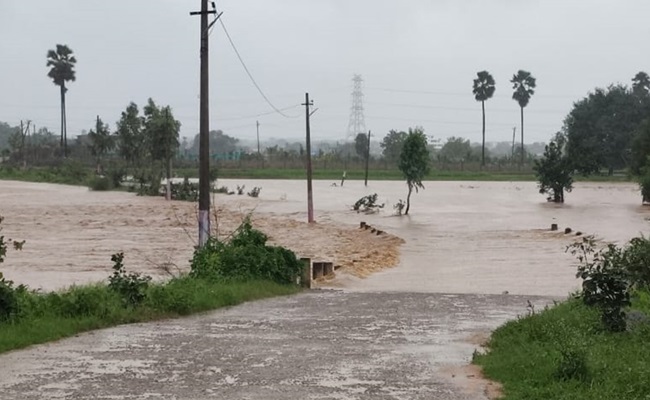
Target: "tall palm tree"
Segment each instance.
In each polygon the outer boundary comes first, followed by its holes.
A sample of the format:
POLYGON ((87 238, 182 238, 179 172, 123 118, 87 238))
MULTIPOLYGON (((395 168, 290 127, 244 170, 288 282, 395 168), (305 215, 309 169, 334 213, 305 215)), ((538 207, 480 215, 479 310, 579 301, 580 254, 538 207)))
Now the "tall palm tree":
POLYGON ((494 95, 495 89, 495 80, 489 72, 485 71, 481 71, 477 73, 477 79, 474 79, 473 84, 473 91, 476 101, 480 101, 482 106, 482 158, 481 165, 485 167, 485 101, 489 99, 494 95))
POLYGON ((536 80, 529 71, 519 70, 513 77, 510 82, 513 83, 513 88, 514 90, 512 98, 519 103, 521 114, 521 165, 523 165, 525 152, 524 151, 524 109, 528 104, 531 97, 534 93, 534 89, 536 86, 536 80))
POLYGON ((76 60, 71 49, 66 45, 56 44, 56 50, 49 50, 47 54, 47 67, 51 67, 47 75, 52 79, 55 85, 60 87, 61 115, 61 145, 64 157, 67 156, 67 131, 65 101, 65 95, 67 91, 66 82, 76 80, 74 67, 75 69, 76 60))

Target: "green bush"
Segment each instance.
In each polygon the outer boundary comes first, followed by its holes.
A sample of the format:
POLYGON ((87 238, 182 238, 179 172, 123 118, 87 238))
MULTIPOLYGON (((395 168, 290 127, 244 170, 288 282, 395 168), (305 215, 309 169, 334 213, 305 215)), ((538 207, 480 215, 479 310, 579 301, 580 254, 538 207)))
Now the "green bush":
POLYGON ((236 281, 269 280, 277 283, 286 284, 294 283, 301 270, 301 265, 295 254, 290 250, 280 247, 266 246, 267 238, 261 231, 253 229, 248 217, 235 233, 229 242, 221 242, 211 237, 206 245, 196 250, 192 259, 190 276, 197 278, 219 281, 236 281))
POLYGON ((616 246, 611 244, 602 250, 595 250, 595 241, 591 235, 568 247, 571 253, 577 256, 579 263, 577 277, 583 279, 581 297, 586 305, 598 308, 601 312, 602 323, 609 332, 621 332, 626 330, 626 319, 625 309, 631 305, 629 279, 629 275, 626 269, 625 252, 616 246))
POLYGON ((123 301, 126 306, 138 306, 146 297, 146 292, 152 277, 142 275, 138 273, 127 273, 124 267, 123 260, 124 256, 122 252, 112 255, 111 259, 115 265, 113 267, 114 273, 109 279, 109 288, 120 295, 123 301))
POLYGON ((91 190, 96 191, 107 191, 113 189, 113 183, 110 178, 103 176, 93 176, 89 181, 88 185, 91 190))
POLYGON ((585 352, 573 349, 564 349, 560 351, 561 355, 560 359, 557 365, 556 370, 554 375, 556 379, 563 381, 576 380, 586 382, 589 380, 590 375, 585 352))
POLYGON ((650 288, 650 240, 642 236, 631 239, 628 246, 624 252, 624 266, 629 276, 629 280, 635 288, 650 288))

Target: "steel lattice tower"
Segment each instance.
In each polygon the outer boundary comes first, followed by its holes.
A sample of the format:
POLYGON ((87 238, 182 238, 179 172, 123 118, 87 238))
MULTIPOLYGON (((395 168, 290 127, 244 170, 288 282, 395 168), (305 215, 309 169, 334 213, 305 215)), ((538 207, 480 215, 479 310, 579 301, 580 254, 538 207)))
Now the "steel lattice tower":
POLYGON ((347 141, 353 141, 359 133, 366 133, 363 102, 363 96, 362 86, 363 80, 360 74, 355 74, 353 78, 352 105, 350 109, 350 117, 347 132, 347 141))

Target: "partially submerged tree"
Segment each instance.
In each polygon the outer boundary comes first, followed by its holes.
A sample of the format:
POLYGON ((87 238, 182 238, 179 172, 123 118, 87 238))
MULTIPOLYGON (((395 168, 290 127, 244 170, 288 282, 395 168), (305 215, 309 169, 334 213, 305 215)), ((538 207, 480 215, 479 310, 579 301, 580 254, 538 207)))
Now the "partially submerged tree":
POLYGON ((524 162, 524 109, 528 104, 536 86, 536 80, 529 71, 519 70, 513 77, 511 81, 514 91, 512 97, 516 101, 517 101, 520 107, 521 129, 521 159, 520 161, 523 166, 524 162))
POLYGON ((495 89, 495 80, 489 72, 485 71, 481 71, 477 73, 477 79, 474 79, 473 84, 473 93, 476 101, 480 101, 482 108, 482 146, 481 165, 485 167, 485 101, 489 99, 494 95, 495 89))
POLYGON ((367 155, 368 149, 368 136, 364 133, 359 133, 355 138, 355 151, 358 157, 364 160, 365 160, 367 155))
POLYGON ((558 132, 555 137, 546 147, 543 157, 539 160, 535 160, 534 170, 539 184, 539 192, 542 194, 550 194, 549 201, 560 203, 564 203, 564 191, 570 192, 572 189, 573 177, 573 170, 572 165, 565 151, 566 143, 566 137, 558 132))
POLYGON ((72 50, 66 45, 56 44, 56 50, 49 50, 47 54, 47 67, 51 67, 47 75, 52 79, 55 85, 60 87, 61 117, 61 146, 64 157, 67 156, 67 126, 66 117, 65 96, 67 91, 66 82, 71 81, 75 81, 76 77, 74 68, 77 61, 73 54, 72 50))
POLYGON ((399 168, 407 182, 408 192, 406 204, 406 208, 404 214, 408 215, 410 208, 410 199, 413 189, 417 192, 420 188, 424 189, 422 181, 429 171, 429 166, 430 158, 427 146, 427 138, 424 133, 423 129, 420 128, 410 129, 403 143, 399 158, 399 168))
POLYGON ((96 163, 96 171, 99 175, 103 173, 102 160, 107 153, 114 148, 114 138, 111 134, 108 125, 103 123, 103 122, 98 115, 96 119, 95 129, 89 131, 88 136, 90 140, 89 150, 95 159, 96 163))

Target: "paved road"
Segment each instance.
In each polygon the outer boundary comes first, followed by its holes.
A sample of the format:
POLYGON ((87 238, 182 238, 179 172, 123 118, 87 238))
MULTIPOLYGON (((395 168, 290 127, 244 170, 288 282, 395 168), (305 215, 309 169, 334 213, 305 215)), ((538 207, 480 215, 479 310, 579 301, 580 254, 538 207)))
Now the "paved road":
POLYGON ((530 299, 540 307, 549 299, 519 297, 504 295, 455 295, 412 293, 355 293, 332 291, 312 291, 294 296, 254 302, 227 309, 182 319, 124 326, 89 333, 65 340, 0 356, 0 396, 3 400, 20 399, 246 399, 254 400, 317 399, 422 399, 462 400, 486 399, 480 382, 468 382, 467 374, 457 368, 468 363, 480 337, 506 320, 526 312, 526 300, 530 299))

